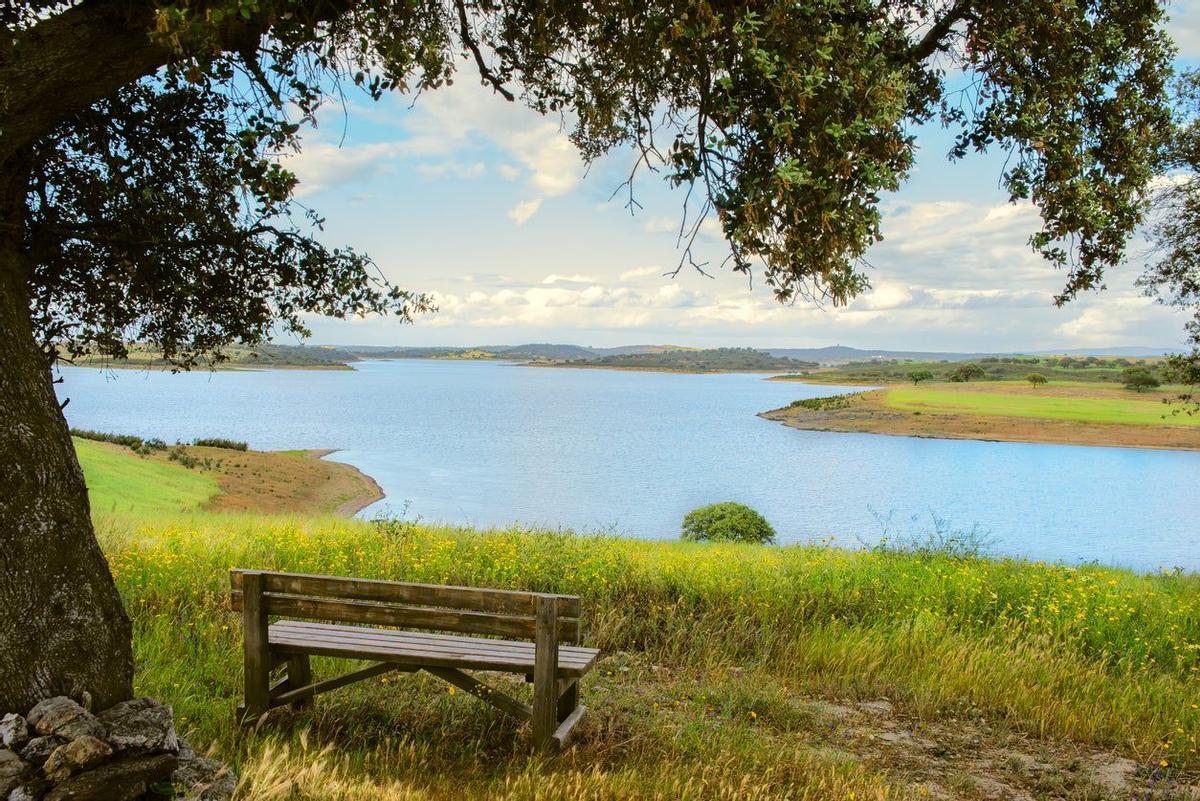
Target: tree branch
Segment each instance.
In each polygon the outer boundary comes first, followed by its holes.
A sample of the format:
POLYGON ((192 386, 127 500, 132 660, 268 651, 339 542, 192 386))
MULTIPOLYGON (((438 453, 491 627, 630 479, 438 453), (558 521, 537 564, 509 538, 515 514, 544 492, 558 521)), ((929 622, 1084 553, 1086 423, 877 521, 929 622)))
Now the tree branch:
POLYGON ((481 76, 498 93, 511 103, 515 100, 514 94, 504 86, 503 82, 491 70, 486 64, 477 43, 472 38, 464 0, 456 0, 456 6, 460 23, 462 44, 471 51, 481 76))
POLYGON ((934 22, 932 26, 921 39, 909 49, 909 55, 915 61, 922 61, 937 52, 944 49, 946 45, 945 39, 955 24, 966 18, 972 7, 974 0, 955 0, 954 4, 947 10, 943 16, 934 22))

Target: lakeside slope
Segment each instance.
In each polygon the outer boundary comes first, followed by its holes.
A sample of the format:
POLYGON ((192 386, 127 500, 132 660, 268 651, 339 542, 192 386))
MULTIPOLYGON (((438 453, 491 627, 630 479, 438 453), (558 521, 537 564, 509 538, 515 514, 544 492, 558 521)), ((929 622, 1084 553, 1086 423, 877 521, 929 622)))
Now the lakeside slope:
POLYGON ((376 481, 352 466, 323 459, 330 450, 278 451, 245 451, 189 445, 141 455, 124 446, 74 437, 76 451, 84 472, 94 512, 168 513, 182 511, 222 511, 268 513, 294 513, 348 517, 385 496, 376 481))
POLYGON ((1175 396, 1171 391, 1139 393, 1100 384, 1058 384, 1036 388, 1017 382, 984 382, 976 384, 941 384, 886 388, 850 395, 796 401, 788 407, 762 412, 760 416, 798 429, 920 437, 1184 450, 1200 450, 1200 417, 1174 412, 1164 401, 1175 396))

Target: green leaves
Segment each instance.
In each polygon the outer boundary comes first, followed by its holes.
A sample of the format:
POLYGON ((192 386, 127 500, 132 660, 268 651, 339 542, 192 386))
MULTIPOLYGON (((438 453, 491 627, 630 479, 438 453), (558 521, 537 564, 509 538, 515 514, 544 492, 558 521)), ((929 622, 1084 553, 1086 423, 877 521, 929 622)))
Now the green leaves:
MULTIPOLYGON (((206 98, 249 91, 228 136, 209 131, 193 144, 202 151, 184 162, 210 183, 197 189, 167 171, 185 198, 222 207, 216 219, 231 220, 251 209, 260 216, 244 230, 273 225, 295 186, 294 176, 259 162, 294 145, 298 121, 310 121, 340 83, 353 83, 375 99, 392 90, 430 91, 448 83, 464 62, 501 97, 518 98, 539 112, 560 114, 585 160, 616 151, 634 153, 629 195, 642 171, 653 171, 688 190, 681 264, 695 263, 690 246, 707 216, 718 220, 730 248, 725 264, 735 271, 759 273, 783 303, 810 297, 844 304, 868 286, 863 259, 881 235, 879 203, 906 180, 914 160, 913 128, 937 115, 958 133, 951 156, 995 148, 1010 155, 1001 181, 1013 199, 1033 201, 1043 220, 1029 241, 1050 263, 1068 271, 1060 303, 1102 283, 1104 271, 1123 259, 1171 120, 1165 90, 1172 54, 1158 0, 881 0, 744 0, 735 4, 696 0, 404 0, 396 3, 318 4, 299 0, 219 0, 202 6, 181 0, 157 7, 151 38, 172 54, 167 78, 187 81, 206 98), (948 92, 946 74, 962 74, 964 85, 948 92)), ((324 251, 309 237, 288 227, 273 246, 286 248, 282 266, 272 268, 256 246, 278 315, 298 327, 300 309, 373 310, 383 299, 366 288, 369 261, 353 253, 324 251), (349 306, 333 302, 335 292, 347 293, 349 306)), ((144 186, 161 148, 138 140, 120 164, 134 173, 131 186, 144 186)), ((61 153, 59 182, 84 181, 88 203, 99 202, 101 173, 69 175, 61 153)), ((84 205, 72 212, 95 247, 94 210, 84 205)), ((192 119, 173 126, 161 121, 165 136, 191 143, 192 119)), ((110 145, 97 139, 72 140, 79 152, 110 145)), ((161 262, 164 285, 175 289, 177 277, 161 262)), ((50 309, 67 283, 42 295, 50 309)), ((149 298, 163 285, 150 280, 141 288, 149 298)), ((123 199, 114 183, 109 201, 115 209, 123 199)), ((182 228, 206 227, 193 217, 182 228)))

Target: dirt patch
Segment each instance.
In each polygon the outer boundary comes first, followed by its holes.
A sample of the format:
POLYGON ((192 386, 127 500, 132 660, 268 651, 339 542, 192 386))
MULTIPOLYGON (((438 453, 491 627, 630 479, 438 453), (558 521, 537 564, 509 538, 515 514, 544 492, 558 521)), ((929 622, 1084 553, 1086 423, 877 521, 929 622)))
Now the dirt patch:
POLYGON ((1196 778, 1158 765, 1144 765, 1116 754, 1095 751, 1070 743, 1034 739, 980 719, 949 718, 925 721, 907 716, 885 699, 873 701, 807 702, 807 709, 826 726, 828 742, 823 746, 852 754, 868 766, 886 772, 901 783, 923 788, 929 797, 947 799, 986 799, 990 801, 1033 801, 1037 799, 1130 799, 1200 801, 1196 778))
MULTIPOLYGON (((208 447, 184 446, 185 452, 199 463, 195 468, 209 472, 217 481, 221 492, 202 507, 209 510, 266 513, 330 514, 349 518, 366 506, 384 497, 382 490, 373 479, 352 466, 320 458, 333 452, 326 450, 290 451, 241 451, 208 447)), ((166 453, 152 457, 167 460, 166 453)))
MULTIPOLYGON (((847 404, 839 408, 809 409, 802 407, 787 407, 762 413, 761 417, 803 430, 853 432, 949 439, 964 439, 1186 450, 1200 450, 1200 426, 1149 426, 1112 423, 1090 423, 1062 420, 953 413, 914 412, 887 407, 884 402, 885 389, 849 396, 847 404)), ((1005 387, 1005 391, 1028 391, 1018 387, 1005 387)))

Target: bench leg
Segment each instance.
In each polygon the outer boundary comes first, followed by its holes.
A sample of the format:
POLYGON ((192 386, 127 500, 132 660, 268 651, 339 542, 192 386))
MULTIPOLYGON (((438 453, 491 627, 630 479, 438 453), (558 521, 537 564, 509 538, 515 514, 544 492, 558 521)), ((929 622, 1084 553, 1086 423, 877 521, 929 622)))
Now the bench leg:
MULTIPOLYGON (((312 674, 309 655, 305 654, 295 654, 289 656, 287 665, 288 689, 293 690, 305 687, 312 683, 312 674)), ((291 702, 292 709, 298 711, 309 707, 312 703, 312 697, 308 696, 291 702)))
POLYGON ((579 697, 579 681, 573 679, 559 697, 557 705, 557 722, 561 723, 566 720, 578 705, 579 697))
POLYGON ((252 724, 268 711, 270 704, 270 673, 272 661, 269 651, 266 608, 263 602, 263 577, 261 573, 247 572, 243 577, 244 676, 245 698, 244 710, 239 716, 239 723, 252 724))
POLYGON ((558 689, 557 672, 558 650, 557 613, 556 598, 539 596, 537 600, 532 719, 532 734, 533 746, 536 751, 545 753, 552 752, 555 742, 553 738, 558 722, 557 715, 558 689))

